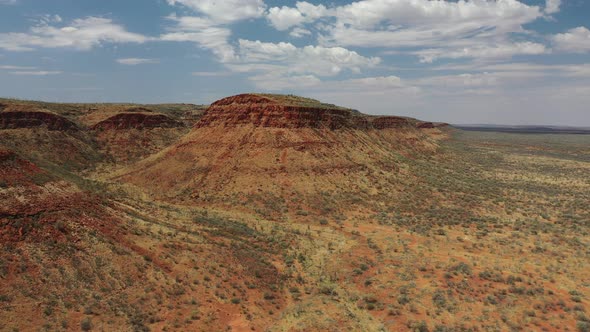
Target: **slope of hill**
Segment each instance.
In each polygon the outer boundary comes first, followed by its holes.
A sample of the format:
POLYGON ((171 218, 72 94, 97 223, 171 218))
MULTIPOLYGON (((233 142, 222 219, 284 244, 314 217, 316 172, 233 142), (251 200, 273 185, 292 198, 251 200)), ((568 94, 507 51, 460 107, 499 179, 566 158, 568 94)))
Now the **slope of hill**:
POLYGON ((336 199, 349 208, 354 208, 354 201, 360 200, 376 203, 395 195, 399 175, 407 172, 399 161, 404 156, 435 153, 438 140, 446 136, 439 129, 421 130, 415 120, 390 117, 371 117, 346 109, 304 99, 300 100, 293 97, 248 94, 226 98, 212 104, 192 131, 175 144, 155 155, 131 167, 120 179, 150 190, 159 197, 167 197, 174 201, 201 202, 219 202, 237 206, 246 205, 261 211, 265 209, 263 205, 278 204, 286 211, 294 213, 319 213, 331 205, 325 198, 336 199))

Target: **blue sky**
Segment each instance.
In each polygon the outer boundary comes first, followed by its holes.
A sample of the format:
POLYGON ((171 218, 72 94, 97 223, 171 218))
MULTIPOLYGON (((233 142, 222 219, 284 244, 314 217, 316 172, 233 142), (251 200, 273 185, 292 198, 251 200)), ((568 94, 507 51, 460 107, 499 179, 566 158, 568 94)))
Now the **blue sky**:
POLYGON ((364 113, 405 115, 429 120, 456 123, 590 125, 590 0, 477 0, 467 1, 389 0, 289 1, 265 0, 0 0, 0 96, 52 101, 161 103, 166 102, 209 103, 228 95, 257 91, 298 94, 358 109, 364 113))

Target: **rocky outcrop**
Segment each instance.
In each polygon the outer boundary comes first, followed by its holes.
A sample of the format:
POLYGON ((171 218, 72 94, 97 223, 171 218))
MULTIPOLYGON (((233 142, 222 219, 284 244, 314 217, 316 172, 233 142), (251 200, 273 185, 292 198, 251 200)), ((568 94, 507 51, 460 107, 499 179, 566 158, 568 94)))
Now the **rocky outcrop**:
POLYGON ((197 127, 220 126, 231 127, 250 124, 259 127, 292 128, 318 128, 322 127, 335 129, 354 126, 353 116, 350 110, 338 108, 305 106, 288 104, 280 100, 257 95, 246 94, 226 98, 213 103, 205 112, 197 127))
POLYGON ((391 116, 384 116, 382 117, 378 117, 373 120, 372 123, 373 128, 377 129, 400 128, 406 127, 411 125, 409 120, 405 118, 401 117, 391 116))
POLYGON ((48 112, 40 111, 4 111, 0 113, 0 129, 9 129, 30 128, 45 127, 49 130, 56 131, 63 131, 77 129, 77 125, 71 121, 59 115, 48 112))
POLYGON ((417 124, 417 128, 422 129, 431 129, 436 128, 434 123, 430 122, 420 122, 417 124))
POLYGON ((182 123, 162 114, 125 112, 118 114, 99 122, 90 128, 94 130, 110 130, 133 129, 173 128, 185 126, 182 123))
POLYGON ((333 130, 346 128, 359 129, 378 129, 401 128, 409 126, 410 122, 405 118, 392 116, 376 117, 370 117, 348 109, 329 104, 325 104, 314 100, 302 98, 298 99, 292 96, 244 94, 222 99, 214 103, 209 107, 196 127, 206 127, 215 126, 234 127, 244 125, 253 125, 257 127, 290 128, 325 128, 333 130))

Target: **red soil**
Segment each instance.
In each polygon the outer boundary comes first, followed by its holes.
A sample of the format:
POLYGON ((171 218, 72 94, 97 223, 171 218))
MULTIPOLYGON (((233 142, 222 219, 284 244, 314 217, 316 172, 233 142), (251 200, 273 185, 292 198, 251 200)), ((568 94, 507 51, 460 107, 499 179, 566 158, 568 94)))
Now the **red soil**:
POLYGON ((42 175, 49 177, 49 174, 32 163, 19 157, 17 154, 10 150, 0 148, 0 182, 1 186, 6 187, 18 185, 28 185, 33 184, 35 176, 42 175))

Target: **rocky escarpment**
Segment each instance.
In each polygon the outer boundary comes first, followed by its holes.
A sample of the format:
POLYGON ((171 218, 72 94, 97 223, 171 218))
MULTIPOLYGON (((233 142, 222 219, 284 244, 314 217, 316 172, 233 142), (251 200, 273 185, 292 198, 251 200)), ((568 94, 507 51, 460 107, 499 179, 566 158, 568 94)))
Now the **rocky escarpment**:
POLYGON ((128 112, 115 115, 97 123, 90 129, 97 130, 109 130, 132 129, 141 129, 168 128, 184 127, 182 123, 162 114, 153 114, 142 112, 140 113, 128 112))
POLYGON ((327 128, 332 130, 345 128, 356 129, 376 129, 401 128, 413 125, 408 119, 394 116, 372 117, 361 114, 353 110, 324 103, 311 99, 292 96, 253 94, 243 94, 222 99, 212 104, 206 111, 201 120, 196 126, 201 127, 219 126, 232 127, 243 125, 252 125, 258 127, 287 128, 327 128))
POLYGON ((358 125, 352 115, 350 110, 326 104, 316 103, 307 100, 300 102, 267 95, 243 94, 222 99, 212 104, 206 111, 200 122, 196 125, 197 127, 218 126, 232 127, 242 125, 253 125, 259 127, 290 128, 316 128, 323 127, 333 129, 356 126, 358 125))
POLYGON ((28 128, 45 127, 49 130, 54 131, 63 131, 77 129, 77 125, 71 121, 59 115, 43 111, 13 111, 9 110, 0 112, 0 129, 11 129, 28 128))
POLYGON ((377 129, 400 128, 407 127, 412 125, 410 121, 406 118, 393 116, 384 116, 382 117, 376 117, 372 122, 372 127, 377 129))

